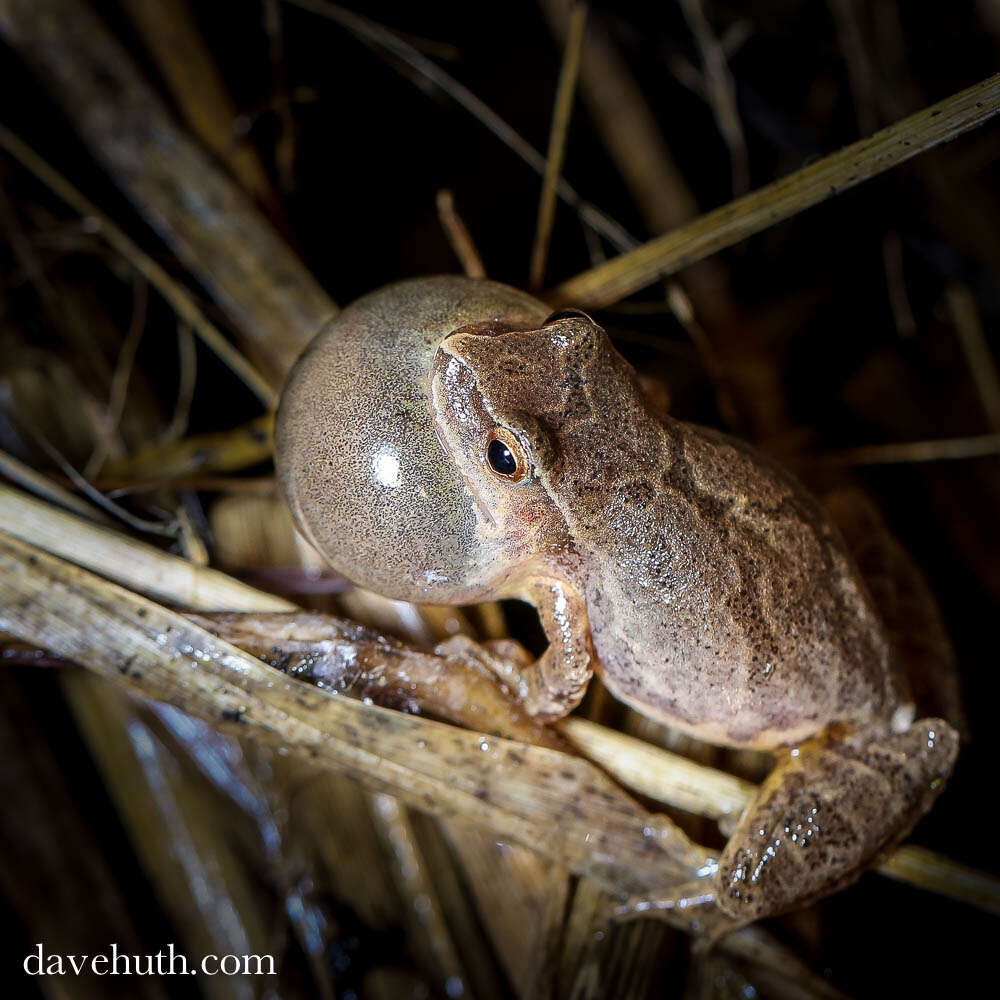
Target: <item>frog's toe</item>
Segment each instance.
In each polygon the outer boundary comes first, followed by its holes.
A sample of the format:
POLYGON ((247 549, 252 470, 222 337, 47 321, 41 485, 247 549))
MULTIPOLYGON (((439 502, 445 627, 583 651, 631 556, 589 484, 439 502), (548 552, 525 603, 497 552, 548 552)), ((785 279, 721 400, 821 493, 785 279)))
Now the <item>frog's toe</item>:
POLYGON ((696 940, 696 948, 700 951, 710 950, 722 937, 741 926, 742 921, 734 918, 714 905, 714 890, 705 877, 681 884, 667 895, 652 897, 631 897, 613 911, 612 922, 617 923, 650 918, 665 921, 692 934, 696 940))
POLYGON ((437 654, 458 659, 471 668, 494 678, 507 688, 513 697, 522 700, 522 674, 534 661, 530 653, 516 640, 504 639, 479 643, 465 635, 455 635, 434 647, 437 654))

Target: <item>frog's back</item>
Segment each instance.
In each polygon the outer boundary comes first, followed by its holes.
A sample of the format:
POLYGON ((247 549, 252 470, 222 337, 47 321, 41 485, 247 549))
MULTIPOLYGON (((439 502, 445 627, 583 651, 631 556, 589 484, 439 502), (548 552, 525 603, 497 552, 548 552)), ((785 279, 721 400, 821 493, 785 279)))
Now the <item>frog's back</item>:
POLYGON ((718 433, 669 421, 643 432, 660 438, 645 444, 650 460, 617 482, 592 543, 587 590, 593 640, 608 688, 643 711, 717 743, 764 747, 787 744, 818 733, 839 722, 850 724, 888 717, 902 699, 883 628, 839 536, 817 504, 791 476, 747 446, 718 433))

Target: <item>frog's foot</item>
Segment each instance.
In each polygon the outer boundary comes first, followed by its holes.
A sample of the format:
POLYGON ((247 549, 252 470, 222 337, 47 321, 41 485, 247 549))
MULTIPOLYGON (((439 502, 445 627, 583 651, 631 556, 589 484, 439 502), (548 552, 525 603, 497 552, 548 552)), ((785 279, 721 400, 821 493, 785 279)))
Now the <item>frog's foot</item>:
POLYGON ((541 722, 561 718, 577 704, 582 696, 585 685, 567 703, 558 692, 551 691, 547 685, 545 664, 550 656, 549 650, 537 660, 517 641, 509 639, 496 640, 480 643, 462 635, 451 637, 434 648, 437 654, 456 658, 479 672, 491 675, 526 714, 541 722))
POLYGON ((530 668, 534 661, 530 653, 518 642, 512 639, 493 640, 480 643, 464 635, 455 635, 440 643, 434 649, 435 654, 456 659, 477 672, 494 678, 505 688, 512 700, 520 700, 520 680, 523 672, 530 668))
POLYGON ((794 751, 777 765, 747 809, 720 858, 714 889, 717 905, 741 923, 798 907, 847 885, 904 838, 934 802, 955 762, 959 739, 955 730, 940 719, 923 719, 900 734, 857 733, 842 742, 832 741, 794 751))

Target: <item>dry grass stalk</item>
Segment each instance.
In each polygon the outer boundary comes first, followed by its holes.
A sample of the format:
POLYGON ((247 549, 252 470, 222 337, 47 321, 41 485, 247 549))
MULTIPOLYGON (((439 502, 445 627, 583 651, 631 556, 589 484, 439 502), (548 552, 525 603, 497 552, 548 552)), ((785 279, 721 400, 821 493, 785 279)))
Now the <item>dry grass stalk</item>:
POLYGON ((569 15, 564 57, 556 91, 547 157, 539 203, 536 227, 529 270, 529 289, 539 289, 543 284, 558 195, 558 184, 562 171, 579 67, 588 8, 586 3, 576 1, 569 15))
MULTIPOLYGON (((427 710, 474 729, 496 731, 536 744, 554 746, 547 732, 520 718, 516 708, 498 694, 491 680, 470 672, 469 661, 409 650, 356 626, 330 617, 298 611, 294 605, 240 583, 215 570, 197 566, 0 486, 0 522, 9 534, 168 602, 212 612, 224 607, 257 612, 252 615, 217 614, 190 618, 233 644, 258 656, 284 659, 289 670, 302 674, 296 663, 309 663, 305 677, 335 690, 350 690, 358 697, 372 697, 384 704, 401 705, 410 697, 427 710), (450 690, 443 677, 466 674, 462 685, 450 690), (460 693, 476 691, 475 705, 464 702, 460 693), (406 685, 402 699, 393 694, 402 683, 406 685)), ((753 784, 578 717, 561 721, 558 728, 591 759, 626 786, 660 802, 715 820, 739 816, 753 792, 753 784)), ((919 859, 933 855, 908 846, 900 849, 905 857, 886 874, 1000 912, 1000 884, 992 877, 941 858, 924 870, 919 859)))
POLYGON ((479 914, 508 978, 520 996, 532 977, 533 941, 545 903, 546 876, 551 867, 544 858, 520 846, 500 843, 488 831, 457 823, 448 823, 444 829, 449 845, 465 870, 476 874, 470 881, 470 889, 476 898, 479 914))
POLYGON ((469 981, 463 957, 459 955, 449 931, 438 895, 422 853, 410 814, 396 797, 381 793, 373 796, 375 825, 384 843, 392 874, 402 898, 422 901, 419 911, 415 906, 403 908, 408 939, 425 955, 422 963, 425 967, 440 971, 439 989, 447 995, 449 991, 447 984, 452 983, 451 993, 455 992, 455 984, 465 984, 469 981))
POLYGON ((986 122, 1000 111, 1000 74, 987 79, 792 174, 717 209, 685 225, 562 283, 551 292, 553 302, 593 308, 609 305, 659 279, 715 253, 889 169, 937 145, 950 140, 986 122))
POLYGON ((967 364, 991 430, 1000 434, 1000 376, 983 329, 976 303, 968 287, 961 283, 954 283, 947 289, 947 299, 967 364))
POLYGON ((296 605, 247 586, 216 570, 200 567, 115 531, 62 511, 0 484, 0 524, 5 533, 39 546, 67 560, 111 574, 126 586, 185 607, 212 610, 228 607, 253 608, 259 611, 293 611, 296 605))
POLYGON ((199 31, 186 0, 126 0, 125 8, 131 22, 143 41, 193 132, 227 167, 243 188, 274 216, 280 216, 280 204, 256 150, 247 137, 236 133, 237 109, 223 79, 218 66, 199 31))
POLYGON ((856 466, 926 462, 969 459, 994 455, 1000 452, 1000 433, 955 438, 862 446, 824 454, 818 460, 818 464, 826 466, 856 466))
POLYGON ((558 726, 562 733, 588 757, 597 761, 614 777, 634 791, 670 805, 716 821, 740 815, 755 791, 754 785, 737 777, 693 761, 585 719, 573 717, 561 721, 558 726))
POLYGON ((729 149, 730 156, 733 194, 739 196, 749 187, 749 172, 747 146, 738 110, 735 82, 729 70, 723 46, 714 33, 703 7, 702 0, 681 0, 681 8, 699 49, 704 75, 704 92, 710 104, 719 130, 729 149))
POLYGON ((463 268, 463 272, 469 277, 478 278, 486 277, 486 270, 468 228, 456 210, 453 193, 447 189, 438 190, 436 204, 441 224, 450 245, 463 268))
POLYGON ((126 51, 82 0, 0 0, 0 33, 39 74, 109 174, 168 243, 189 272, 200 278, 226 313, 252 357, 272 386, 278 385, 305 344, 337 308, 249 198, 176 124, 159 97, 146 83, 126 51))
POLYGON ((0 537, 0 628, 94 671, 149 699, 169 702, 192 715, 284 747, 426 811, 485 824, 504 837, 545 854, 554 861, 618 891, 646 893, 689 878, 708 864, 708 856, 665 819, 645 812, 590 763, 557 751, 492 737, 338 697, 289 678, 164 608, 7 535, 0 537))
POLYGON ((517 993, 526 1000, 545 1000, 554 994, 567 911, 572 890, 570 873, 557 866, 551 866, 542 881, 536 932, 532 944, 528 966, 517 993))
POLYGON ((976 906, 988 912, 1000 915, 1000 884, 995 877, 960 864, 946 857, 916 845, 904 845, 891 855, 878 869, 882 874, 976 906))
POLYGON ((267 414, 239 427, 225 431, 194 435, 180 440, 150 445, 123 459, 108 463, 103 471, 103 478, 124 480, 133 482, 152 481, 162 485, 196 473, 203 475, 222 472, 234 472, 269 460, 273 452, 273 414, 267 414))
POLYGON ((104 239, 160 292, 181 319, 188 323, 211 351, 271 410, 276 406, 277 396, 273 387, 256 368, 233 347, 197 306, 187 291, 65 178, 14 134, 0 124, 0 145, 72 208, 83 217, 95 220, 104 239))
MULTIPOLYGON (((499 975, 494 944, 480 921, 478 903, 468 888, 479 880, 483 865, 477 862, 463 872, 452 849, 448 832, 457 824, 439 821, 432 817, 411 809, 408 815, 420 849, 421 856, 428 869, 455 950, 468 977, 464 984, 466 993, 484 1000, 500 1000, 508 994, 499 975)), ((458 824, 458 836, 464 834, 470 827, 458 824)), ((423 905, 417 896, 411 904, 418 909, 423 905)), ((506 888, 511 891, 513 885, 508 881, 506 888)), ((521 933, 525 931, 527 925, 521 924, 521 933)), ((444 984, 446 994, 448 985, 447 977, 444 984)))

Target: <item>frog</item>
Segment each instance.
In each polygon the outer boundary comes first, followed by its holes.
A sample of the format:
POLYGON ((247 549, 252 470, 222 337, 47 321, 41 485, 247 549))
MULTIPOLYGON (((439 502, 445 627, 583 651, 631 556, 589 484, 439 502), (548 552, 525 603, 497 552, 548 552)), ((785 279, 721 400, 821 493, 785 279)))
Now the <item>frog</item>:
POLYGON ((595 671, 613 696, 645 716, 717 746, 768 751, 776 761, 714 863, 697 881, 639 905, 646 912, 707 903, 732 927, 797 908, 848 885, 905 838, 937 798, 956 761, 960 734, 945 718, 918 718, 905 669, 843 539, 818 501, 780 464, 735 437, 671 417, 649 399, 635 372, 597 322, 578 309, 557 310, 513 287, 477 277, 435 276, 397 282, 357 299, 313 340, 290 373, 276 417, 275 440, 277 475, 299 531, 337 572, 386 598, 428 604, 465 604, 510 598, 533 604, 549 645, 540 655, 482 654, 528 714, 541 721, 559 720, 580 704, 595 671))

